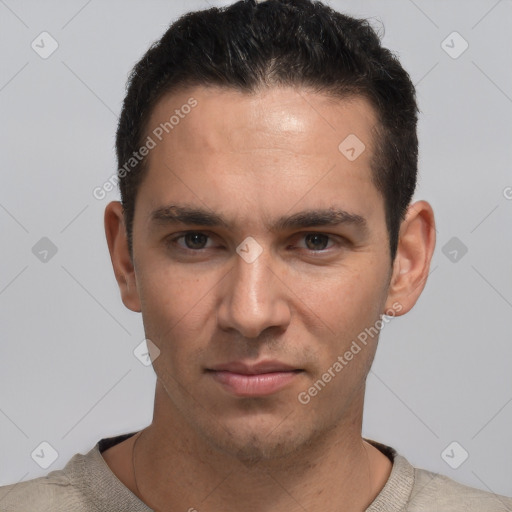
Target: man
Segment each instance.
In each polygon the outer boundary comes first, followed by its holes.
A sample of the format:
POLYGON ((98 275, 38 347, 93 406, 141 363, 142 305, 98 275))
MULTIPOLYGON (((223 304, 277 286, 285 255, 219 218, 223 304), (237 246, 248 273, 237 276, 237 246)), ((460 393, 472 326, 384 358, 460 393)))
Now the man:
POLYGON ((398 61, 381 44, 369 25, 307 0, 254 0, 188 14, 177 21, 137 64, 132 73, 117 132, 118 171, 122 202, 111 202, 105 210, 105 229, 115 275, 126 307, 141 314, 157 379, 153 423, 141 431, 100 441, 87 455, 76 454, 64 468, 41 478, 0 489, 1 511, 150 511, 227 511, 243 509, 258 511, 512 511, 512 499, 464 486, 446 477, 415 468, 391 447, 361 437, 365 384, 377 347, 378 332, 387 318, 405 314, 414 306, 425 284, 435 243, 434 214, 426 200, 411 204, 417 173, 416 105, 414 87, 398 61))

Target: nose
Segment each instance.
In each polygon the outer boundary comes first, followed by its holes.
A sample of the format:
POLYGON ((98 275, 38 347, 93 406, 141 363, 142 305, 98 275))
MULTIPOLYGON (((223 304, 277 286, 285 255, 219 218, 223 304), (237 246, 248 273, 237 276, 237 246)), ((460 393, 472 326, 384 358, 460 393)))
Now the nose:
POLYGON ((217 317, 218 327, 224 330, 236 329, 244 338, 257 338, 266 329, 270 327, 285 329, 290 322, 291 314, 286 295, 288 289, 279 276, 278 262, 273 261, 273 257, 266 248, 254 261, 249 262, 237 254, 235 258, 234 266, 224 279, 221 289, 222 296, 217 311, 217 317))

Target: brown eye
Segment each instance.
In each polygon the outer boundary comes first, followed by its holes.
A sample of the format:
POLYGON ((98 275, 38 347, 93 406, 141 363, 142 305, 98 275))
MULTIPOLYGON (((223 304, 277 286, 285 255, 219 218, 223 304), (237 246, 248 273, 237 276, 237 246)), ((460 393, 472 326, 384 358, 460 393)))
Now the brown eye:
POLYGON ((186 247, 189 249, 203 249, 208 239, 208 236, 202 233, 197 232, 190 232, 178 238, 184 238, 186 247))
POLYGON ((329 236, 324 234, 316 233, 312 233, 305 235, 304 240, 305 238, 307 248, 314 251, 325 250, 329 241, 329 236))
POLYGON ((168 237, 165 242, 166 247, 172 250, 176 250, 177 249, 185 252, 189 251, 190 252, 199 251, 212 247, 207 245, 211 238, 211 237, 204 233, 191 231, 189 232, 185 232, 181 234, 168 237))

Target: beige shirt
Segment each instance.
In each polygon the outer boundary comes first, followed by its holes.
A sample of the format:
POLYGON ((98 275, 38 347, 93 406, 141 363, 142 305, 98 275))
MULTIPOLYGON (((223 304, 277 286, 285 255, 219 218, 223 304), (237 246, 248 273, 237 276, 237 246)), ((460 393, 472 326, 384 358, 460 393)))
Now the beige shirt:
MULTIPOLYGON (((137 432, 119 436, 102 439, 86 454, 75 454, 62 470, 56 470, 43 477, 0 487, 0 512, 153 512, 150 508, 141 501, 117 478, 101 455, 103 451, 123 441, 137 432)), ((392 448, 372 440, 366 439, 392 460, 393 465, 391 473, 384 487, 365 512, 512 512, 512 498, 497 495, 460 484, 445 476, 420 469, 415 468, 392 448)))

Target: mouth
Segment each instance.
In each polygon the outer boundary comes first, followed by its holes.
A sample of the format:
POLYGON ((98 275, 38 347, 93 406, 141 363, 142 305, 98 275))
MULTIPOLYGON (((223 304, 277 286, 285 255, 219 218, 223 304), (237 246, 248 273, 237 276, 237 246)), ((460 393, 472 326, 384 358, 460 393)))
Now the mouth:
POLYGON ((234 362, 216 366, 206 370, 206 373, 227 392, 238 397, 249 397, 264 396, 272 394, 282 389, 298 377, 298 376, 305 371, 277 361, 265 361, 252 365, 248 365, 241 362, 234 362))

